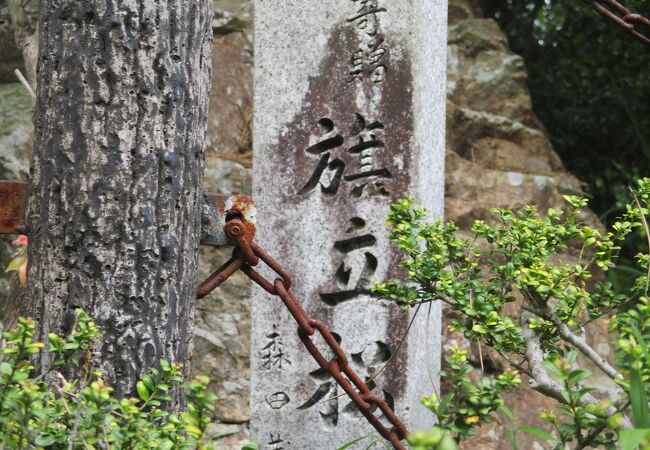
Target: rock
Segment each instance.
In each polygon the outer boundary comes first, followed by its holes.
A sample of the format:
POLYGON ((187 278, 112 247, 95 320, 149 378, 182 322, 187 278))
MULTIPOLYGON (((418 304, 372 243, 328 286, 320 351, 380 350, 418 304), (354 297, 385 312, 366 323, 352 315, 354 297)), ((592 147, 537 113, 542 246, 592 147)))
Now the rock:
MULTIPOLYGON (((401 257, 389 241, 385 220, 391 204, 408 195, 418 197, 434 217, 442 215, 443 192, 446 25, 446 3, 423 0, 380 1, 382 9, 374 12, 375 2, 297 0, 288 5, 256 0, 254 197, 258 202, 258 241, 292 273, 294 293, 306 311, 335 331, 358 378, 365 379, 378 372, 407 336, 396 361, 374 379, 369 390, 390 404, 406 425, 413 429, 429 427, 433 419, 420 401, 422 393, 432 387, 423 342, 429 342, 431 373, 438 373, 439 349, 439 305, 432 305, 431 328, 424 314, 411 322, 409 314, 370 296, 371 280, 389 278, 398 271, 397 260, 401 257)), ((251 373, 251 437, 271 447, 321 449, 336 448, 360 436, 377 433, 349 398, 337 396, 343 392, 332 376, 319 367, 295 334, 296 324, 281 301, 258 288, 253 290, 251 373)))
POLYGON ((208 426, 206 432, 206 437, 207 441, 212 441, 215 450, 231 450, 240 449, 249 442, 249 430, 247 425, 232 424, 216 422, 208 426))
MULTIPOLYGON (((208 375, 211 380, 208 390, 217 396, 214 419, 232 424, 247 423, 250 418, 249 400, 250 396, 250 300, 251 288, 249 279, 241 272, 237 272, 225 283, 211 294, 197 301, 195 320, 195 346, 192 362, 192 373, 199 375, 208 375)), ((250 171, 233 162, 220 160, 216 158, 207 158, 204 185, 212 191, 225 194, 238 193, 246 194, 250 189, 250 171), (235 181, 229 184, 228 180, 235 181)), ((200 250, 200 258, 198 280, 203 280, 230 257, 233 248, 214 248, 202 246, 200 250)), ((243 439, 248 435, 245 426, 239 438, 243 439)))
POLYGON ((560 207, 563 203, 562 194, 581 194, 581 183, 566 171, 543 129, 535 118, 526 84, 526 74, 523 61, 509 49, 506 37, 493 20, 481 18, 476 9, 476 2, 451 0, 450 10, 461 10, 464 14, 454 14, 449 32, 448 75, 446 197, 446 217, 468 227, 474 219, 488 217, 490 208, 513 208, 528 203, 536 204, 542 210, 549 207, 560 207))
POLYGON ((253 2, 250 0, 214 0, 213 4, 214 9, 213 28, 216 34, 227 34, 245 29, 250 32, 253 19, 253 2))
POLYGON ((490 19, 469 18, 458 22, 449 28, 449 81, 458 81, 448 85, 449 100, 455 103, 481 112, 500 115, 529 124, 533 119, 532 106, 526 83, 526 74, 523 59, 509 51, 506 37, 495 22, 490 19))
POLYGON ((33 127, 31 115, 32 101, 30 96, 20 83, 13 83, 9 84, 0 84, 0 179, 26 179, 29 171, 29 166, 33 136, 33 127))
POLYGON ((208 136, 208 155, 217 154, 221 157, 238 161, 250 168, 251 164, 252 140, 252 45, 250 31, 245 28, 239 31, 221 35, 215 35, 213 51, 213 81, 210 96, 210 118, 208 136))
MULTIPOLYGON (((208 390, 217 396, 216 409, 214 416, 217 420, 233 423, 247 422, 250 418, 249 398, 250 394, 250 298, 250 281, 241 273, 236 273, 221 287, 208 296, 197 301, 196 312, 195 348, 192 363, 192 373, 209 376, 211 380, 208 390)), ((200 270, 199 276, 201 280, 229 258, 232 249, 220 249, 214 250, 203 247, 201 251, 200 270)))
MULTIPOLYGON (((206 160, 203 185, 211 192, 223 194, 250 194, 252 183, 251 179, 252 61, 252 1, 226 0, 215 0, 213 26, 215 34, 213 52, 212 79, 206 160)), ((248 422, 250 418, 250 282, 243 274, 237 273, 220 288, 197 303, 195 345, 192 371, 196 374, 208 375, 211 379, 208 390, 217 396, 216 409, 213 416, 217 422, 208 429, 208 438, 213 441, 217 449, 239 448, 248 441, 248 422)), ((199 281, 204 279, 230 257, 231 249, 214 249, 201 247, 199 281)))
POLYGON ((477 1, 473 0, 450 0, 448 7, 448 22, 450 26, 458 22, 458 21, 476 17, 481 17, 481 10, 477 1))
MULTIPOLYGON (((221 287, 203 299, 197 300, 195 322, 195 346, 192 361, 192 373, 198 375, 206 375, 210 377, 208 391, 216 395, 216 408, 212 416, 215 421, 207 431, 207 439, 214 443, 216 449, 239 449, 249 440, 250 396, 250 296, 251 290, 250 281, 241 273, 236 273, 221 287)), ((232 250, 227 248, 216 249, 201 247, 199 270, 199 280, 203 280, 215 269, 228 259, 232 250)))
POLYGON ((251 195, 251 179, 252 175, 250 169, 235 161, 227 160, 212 155, 206 158, 206 162, 204 174, 204 187, 212 192, 222 194, 234 194, 251 195))

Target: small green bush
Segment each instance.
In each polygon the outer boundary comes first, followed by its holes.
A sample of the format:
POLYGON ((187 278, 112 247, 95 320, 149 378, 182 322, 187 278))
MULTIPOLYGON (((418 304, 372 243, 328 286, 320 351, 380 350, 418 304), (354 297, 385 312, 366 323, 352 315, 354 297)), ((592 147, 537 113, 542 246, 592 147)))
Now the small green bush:
POLYGON ((206 393, 207 377, 199 377, 182 386, 187 404, 186 412, 174 414, 165 411, 164 404, 170 399, 168 392, 182 383, 180 366, 161 360, 159 369, 153 369, 137 383, 138 398, 114 398, 112 388, 102 382, 102 374, 94 371, 90 363, 92 340, 100 335, 98 328, 82 310, 76 310, 76 323, 68 337, 49 334, 47 345, 34 341, 35 322, 21 317, 16 328, 6 333, 0 361, 0 449, 204 449, 211 448, 204 441, 204 433, 210 421, 209 412, 213 409, 214 396, 206 393), (66 364, 81 364, 84 369, 79 380, 66 380, 55 369, 66 364), (42 356, 44 351, 52 363, 49 372, 34 377, 33 357, 42 356))
MULTIPOLYGON (((635 229, 648 233, 647 217, 650 209, 650 178, 638 181, 624 215, 605 234, 583 222, 581 210, 588 202, 575 196, 566 196, 566 210, 550 209, 543 215, 530 205, 516 211, 494 209, 494 224, 476 220, 472 229, 473 236, 462 235, 455 224, 438 220, 432 223, 426 221, 426 211, 409 198, 392 206, 389 216, 390 238, 406 256, 402 263, 406 276, 375 285, 375 293, 406 309, 437 301, 445 302, 455 314, 450 327, 472 342, 492 348, 511 367, 528 376, 532 388, 558 402, 557 414, 541 411, 541 418, 549 425, 547 430, 526 426, 510 429, 511 445, 516 449, 516 432, 527 433, 549 442, 554 450, 593 448, 650 449, 650 415, 647 396, 650 384, 650 249, 641 250, 636 257, 639 274, 632 289, 621 290, 608 281, 594 281, 594 273, 610 270, 618 261, 622 245, 635 229), (600 318, 609 322, 615 356, 608 361, 585 337, 585 326, 600 318), (578 353, 611 379, 612 388, 618 389, 617 399, 609 399, 609 392, 591 381, 591 373, 579 364, 578 353), (578 247, 573 264, 564 263, 561 252, 578 247), (522 301, 518 314, 508 314, 504 308, 516 300, 522 301)), ((423 402, 437 417, 438 427, 418 436, 418 442, 440 441, 441 430, 446 430, 458 442, 474 433, 475 426, 491 421, 497 409, 513 422, 515 418, 502 402, 501 392, 519 384, 519 376, 510 370, 493 377, 484 375, 476 385, 466 379, 471 369, 465 353, 455 348, 447 358, 450 369, 443 373, 453 387, 445 396, 424 397, 423 402)), ((441 443, 417 448, 441 449, 441 443)))

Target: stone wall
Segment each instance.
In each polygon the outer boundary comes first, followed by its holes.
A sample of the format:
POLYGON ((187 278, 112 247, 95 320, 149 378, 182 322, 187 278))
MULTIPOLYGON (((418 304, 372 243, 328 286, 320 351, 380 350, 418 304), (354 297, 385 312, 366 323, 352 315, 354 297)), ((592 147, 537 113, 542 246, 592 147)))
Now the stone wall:
MULTIPOLYGON (((504 34, 493 20, 483 18, 475 0, 451 0, 449 14, 447 134, 446 217, 457 222, 466 230, 474 219, 487 217, 491 207, 509 208, 531 202, 541 208, 561 206, 561 194, 581 192, 581 184, 564 169, 542 126, 534 116, 527 87, 524 60, 510 51, 504 34)), ((252 83, 252 0, 215 0, 213 79, 205 185, 215 192, 250 194, 252 83)), ((218 448, 236 448, 247 439, 249 408, 250 283, 238 273, 221 288, 197 303, 196 349, 193 363, 195 372, 209 375, 213 380, 210 388, 218 397, 215 423, 210 430, 214 438, 219 440, 218 448)), ((0 85, 0 155, 5 178, 23 178, 26 174, 26 150, 29 146, 29 119, 32 111, 29 98, 19 85, 0 85)), ((536 424, 538 409, 553 403, 524 387, 506 398, 521 423, 536 424), (529 408, 532 401, 537 408, 529 408)), ((468 441, 466 448, 508 448, 504 426, 497 422, 482 428, 477 436, 468 441)), ((202 249, 200 277, 204 277, 229 256, 226 250, 202 249)), ((459 336, 445 335, 447 343, 456 342, 466 345, 459 336)), ((538 448, 533 440, 520 443, 522 449, 538 448)), ((480 365, 474 351, 469 348, 474 364, 480 365)), ((605 334, 602 327, 591 332, 601 336, 605 334)), ((6 256, 0 266, 6 266, 6 256)), ((1 68, 4 54, 0 54, 1 68)))
POLYGON ((491 207, 509 208, 529 203, 537 205, 540 209, 563 206, 562 194, 582 192, 580 182, 567 173, 552 146, 543 128, 534 115, 526 82, 527 78, 523 59, 510 51, 506 37, 494 20, 481 18, 472 0, 451 0, 453 12, 450 16, 448 55, 447 151, 446 194, 446 216, 467 228, 474 219, 486 216, 491 207))

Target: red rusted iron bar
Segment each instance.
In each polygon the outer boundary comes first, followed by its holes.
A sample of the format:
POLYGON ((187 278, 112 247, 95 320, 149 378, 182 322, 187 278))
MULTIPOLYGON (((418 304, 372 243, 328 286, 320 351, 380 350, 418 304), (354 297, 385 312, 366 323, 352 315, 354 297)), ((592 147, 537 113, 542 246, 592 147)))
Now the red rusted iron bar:
POLYGON ((200 299, 206 296, 211 292, 218 287, 244 265, 245 261, 244 257, 240 254, 236 250, 231 258, 214 272, 204 281, 198 286, 196 299, 200 299))
POLYGON ((23 218, 24 214, 24 209, 26 194, 26 183, 6 181, 0 181, 0 234, 24 234, 23 218))

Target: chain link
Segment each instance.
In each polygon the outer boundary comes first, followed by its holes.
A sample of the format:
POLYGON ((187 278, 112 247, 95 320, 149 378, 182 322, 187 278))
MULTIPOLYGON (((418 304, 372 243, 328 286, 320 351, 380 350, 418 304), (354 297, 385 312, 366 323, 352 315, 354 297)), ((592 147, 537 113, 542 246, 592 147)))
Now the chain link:
POLYGON ((593 8, 596 12, 617 25, 636 39, 645 45, 650 46, 650 39, 638 29, 644 26, 650 30, 650 20, 638 14, 633 13, 618 1, 614 0, 582 0, 587 4, 593 8))
POLYGON ((291 277, 285 268, 258 245, 252 242, 252 235, 243 231, 247 229, 240 218, 233 218, 226 223, 226 233, 236 242, 237 246, 231 259, 215 272, 198 287, 197 297, 201 298, 223 283, 226 279, 239 269, 267 292, 280 298, 298 325, 298 336, 306 348, 321 368, 332 376, 359 409, 366 419, 384 439, 388 440, 396 450, 407 450, 402 441, 409 432, 385 400, 372 393, 364 381, 350 366, 345 352, 330 329, 322 322, 312 319, 303 308, 291 290, 292 282, 291 277), (271 282, 253 268, 260 260, 277 274, 278 278, 271 282), (329 360, 324 356, 312 338, 316 333, 320 335, 334 356, 329 360), (379 416, 374 413, 378 409, 390 424, 390 428, 384 424, 379 416))

